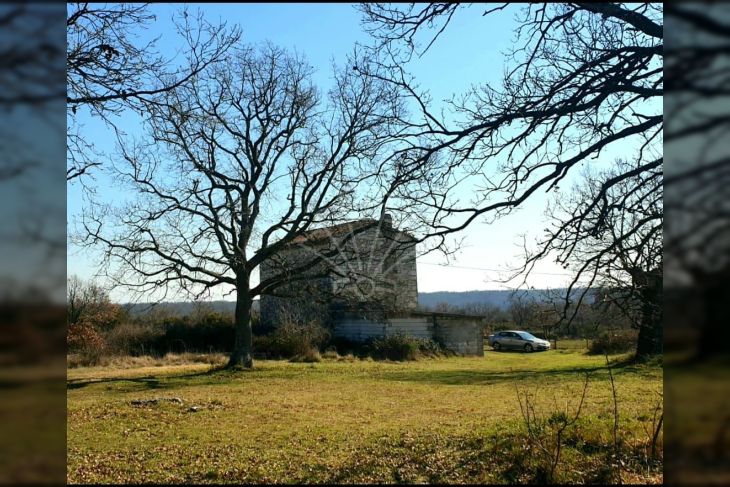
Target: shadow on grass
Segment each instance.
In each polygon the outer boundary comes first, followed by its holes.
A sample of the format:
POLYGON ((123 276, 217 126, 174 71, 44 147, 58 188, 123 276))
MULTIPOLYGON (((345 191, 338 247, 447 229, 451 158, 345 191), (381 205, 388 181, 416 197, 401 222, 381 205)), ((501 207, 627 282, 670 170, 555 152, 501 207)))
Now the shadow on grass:
MULTIPOLYGON (((380 369, 374 376, 383 380, 417 382, 451 385, 476 385, 530 379, 581 379, 583 374, 606 370, 606 366, 558 368, 540 370, 528 369, 512 371, 498 371, 492 372, 466 369, 460 370, 413 370, 409 368, 400 367, 395 362, 393 369, 380 369)), ((275 372, 254 367, 253 369, 228 368, 224 366, 217 366, 204 371, 171 375, 136 377, 113 377, 97 379, 67 379, 67 390, 74 390, 97 384, 118 384, 119 392, 131 392, 143 390, 167 390, 190 386, 224 385, 235 379, 252 373, 263 372, 270 378, 297 379, 301 370, 279 371, 275 372)), ((642 373, 646 368, 629 358, 610 363, 615 375, 630 373, 642 373)))
MULTIPOLYGON (((592 374, 599 371, 607 371, 607 365, 601 365, 592 367, 581 367, 559 368, 540 370, 531 369, 512 371, 505 371, 489 372, 465 369, 461 370, 399 370, 386 372, 382 375, 383 379, 394 381, 419 382, 446 385, 484 385, 510 381, 554 379, 570 379, 581 380, 586 373, 592 374)), ((629 373, 642 373, 642 368, 630 360, 625 360, 611 364, 614 375, 629 373)))
POLYGON ((129 383, 135 385, 140 385, 139 389, 146 389, 150 390, 161 389, 171 389, 187 385, 188 379, 201 378, 208 378, 208 380, 194 381, 194 385, 211 385, 224 382, 224 379, 230 379, 234 374, 238 374, 245 371, 239 370, 233 370, 223 367, 214 367, 205 371, 175 375, 166 375, 162 378, 153 376, 139 377, 116 377, 97 379, 71 379, 67 380, 67 390, 71 390, 80 389, 90 385, 99 384, 129 383))

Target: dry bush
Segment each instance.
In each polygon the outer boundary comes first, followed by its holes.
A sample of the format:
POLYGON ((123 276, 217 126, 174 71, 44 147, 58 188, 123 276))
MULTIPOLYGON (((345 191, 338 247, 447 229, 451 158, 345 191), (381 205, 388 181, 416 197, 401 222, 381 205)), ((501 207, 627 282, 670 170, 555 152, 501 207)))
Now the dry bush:
POLYGON ((331 348, 327 350, 321 355, 322 359, 333 360, 338 360, 341 358, 340 356, 335 349, 331 348))
POLYGON ((102 366, 106 366, 110 364, 110 359, 108 356, 91 353, 69 353, 67 356, 67 368, 89 367, 93 366, 97 367, 102 366))
POLYGON ((442 353, 441 349, 437 343, 431 340, 425 340, 401 334, 395 334, 390 336, 374 338, 368 341, 364 346, 365 353, 375 359, 383 359, 399 361, 405 361, 416 360, 423 356, 437 356, 442 353))
POLYGON ((108 346, 109 353, 117 355, 130 355, 135 356, 148 355, 161 356, 167 353, 184 353, 193 352, 202 353, 229 352, 234 338, 233 320, 230 316, 220 313, 211 312, 189 316, 157 316, 152 314, 121 323, 107 331, 104 336, 108 346))
POLYGON ((98 364, 106 351, 106 343, 100 334, 96 331, 92 325, 84 322, 73 323, 68 326, 67 339, 68 352, 74 355, 73 363, 77 365, 88 366, 98 364))
POLYGON ((637 337, 637 332, 634 330, 621 330, 617 331, 604 332, 596 338, 592 340, 588 349, 588 353, 594 355, 625 353, 636 349, 637 337))
POLYGON ((294 356, 290 360, 290 362, 297 362, 310 363, 321 362, 322 358, 318 350, 313 348, 309 348, 304 354, 294 356))
POLYGON ((160 342, 160 337, 165 333, 151 323, 137 322, 125 322, 118 325, 107 332, 105 336, 108 345, 109 353, 117 355, 141 356, 151 354, 155 344, 160 342))
POLYGON ((586 374, 580 399, 574 411, 570 411, 567 406, 564 410, 555 410, 546 415, 537 412, 534 400, 536 392, 520 391, 516 384, 518 402, 527 433, 527 445, 528 451, 534 462, 534 469, 531 480, 537 483, 555 484, 557 468, 560 463, 566 437, 570 433, 574 433, 584 404, 590 377, 586 374))
POLYGON ((292 322, 285 322, 274 330, 271 334, 265 337, 258 337, 253 346, 258 347, 258 352, 263 353, 270 358, 291 358, 298 357, 313 360, 319 356, 319 349, 325 345, 330 337, 329 331, 318 323, 314 322, 300 325, 292 322))

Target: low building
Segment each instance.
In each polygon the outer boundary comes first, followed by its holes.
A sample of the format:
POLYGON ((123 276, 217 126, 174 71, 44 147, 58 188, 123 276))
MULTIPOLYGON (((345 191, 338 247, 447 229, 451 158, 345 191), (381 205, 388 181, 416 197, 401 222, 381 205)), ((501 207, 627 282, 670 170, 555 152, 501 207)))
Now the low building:
POLYGON ((464 355, 484 356, 484 329, 485 323, 483 317, 460 314, 417 311, 390 312, 380 317, 375 317, 351 311, 343 314, 334 320, 334 335, 353 341, 362 342, 372 338, 389 336, 400 334, 423 339, 430 339, 438 343, 446 349, 464 355))

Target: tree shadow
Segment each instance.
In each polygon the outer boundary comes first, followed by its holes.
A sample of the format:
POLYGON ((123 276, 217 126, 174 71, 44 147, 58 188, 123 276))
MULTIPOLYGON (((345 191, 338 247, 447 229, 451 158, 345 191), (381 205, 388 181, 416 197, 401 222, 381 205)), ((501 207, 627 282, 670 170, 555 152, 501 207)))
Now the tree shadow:
MULTIPOLYGON (((488 385, 511 381, 558 379, 573 379, 580 380, 586 373, 591 374, 608 369, 606 365, 589 367, 575 367, 541 370, 532 369, 513 371, 500 371, 494 372, 465 369, 457 370, 405 370, 387 371, 382 376, 384 380, 426 383, 445 385, 488 385)), ((614 375, 629 373, 641 373, 641 367, 627 360, 610 364, 614 375)))
POLYGON ((80 389, 90 385, 99 384, 128 383, 142 385, 141 389, 172 389, 186 385, 184 381, 188 379, 205 377, 209 377, 210 380, 199 382, 195 382, 196 385, 208 385, 221 383, 221 377, 229 377, 234 374, 232 370, 221 367, 214 367, 208 370, 197 372, 175 375, 134 377, 115 377, 96 379, 67 379, 67 390, 71 390, 80 389))

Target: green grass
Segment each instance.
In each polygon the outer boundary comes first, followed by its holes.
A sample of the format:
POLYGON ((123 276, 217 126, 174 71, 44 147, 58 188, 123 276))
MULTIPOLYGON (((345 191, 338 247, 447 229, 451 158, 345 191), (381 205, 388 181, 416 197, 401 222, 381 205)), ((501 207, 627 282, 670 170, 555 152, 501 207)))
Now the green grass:
MULTIPOLYGON (((68 479, 69 483, 106 482, 203 482, 220 483, 393 482, 504 483, 529 481, 532 462, 524 447, 524 429, 515 388, 537 393, 536 408, 546 414, 578 405, 585 373, 591 374, 585 406, 577 427, 568 437, 557 481, 574 482, 601 480, 613 423, 611 393, 604 357, 586 356, 581 350, 557 350, 535 354, 486 352, 485 357, 453 357, 402 363, 363 361, 330 361, 308 364, 258 360, 253 371, 211 370, 210 364, 129 368, 77 368, 68 371, 68 479), (133 406, 129 401, 154 398, 181 398, 183 406, 167 400, 150 406, 133 406)), ((661 466, 641 462, 639 454, 647 440, 646 428, 662 389, 662 371, 659 365, 622 365, 614 368, 620 412, 620 430, 634 456, 626 461, 624 481, 661 482, 661 466)))

